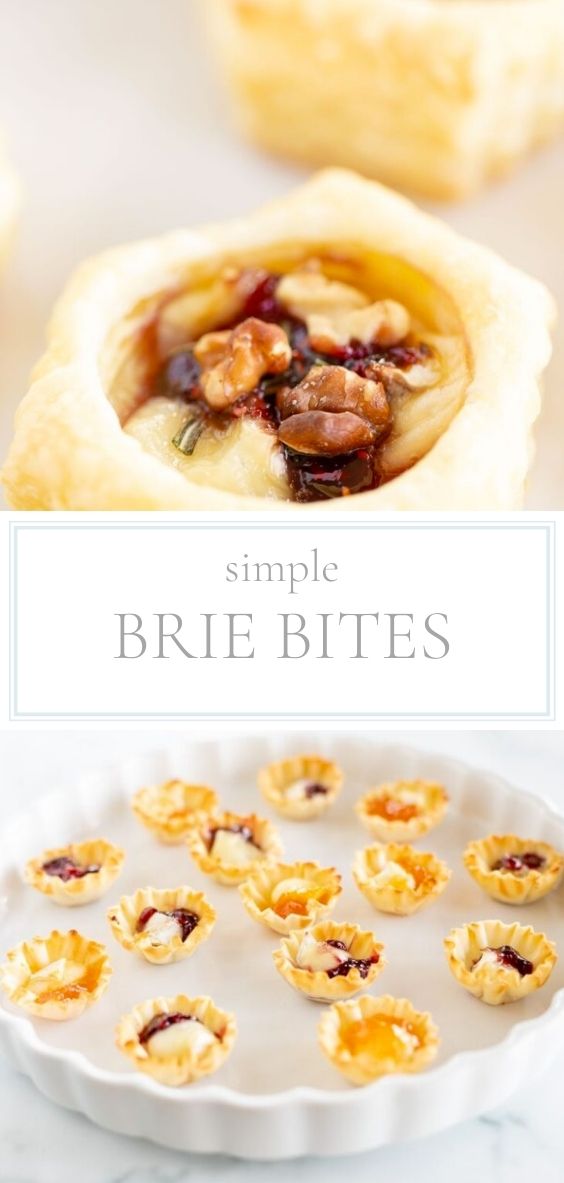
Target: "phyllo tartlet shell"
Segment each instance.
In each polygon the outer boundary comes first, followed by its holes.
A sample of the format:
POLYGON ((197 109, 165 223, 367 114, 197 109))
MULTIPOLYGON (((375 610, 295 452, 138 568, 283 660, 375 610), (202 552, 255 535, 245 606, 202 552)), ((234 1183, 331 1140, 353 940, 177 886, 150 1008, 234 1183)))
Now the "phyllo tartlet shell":
POLYGON ((234 886, 243 883, 254 868, 280 858, 283 849, 278 833, 271 822, 254 814, 241 815, 228 811, 214 815, 194 826, 187 835, 186 843, 191 856, 200 870, 225 886, 234 886), (219 860, 208 848, 205 839, 205 832, 210 824, 214 829, 234 825, 247 824, 252 831, 254 843, 263 851, 263 856, 245 865, 238 865, 219 860))
POLYGON ((477 884, 492 898, 499 902, 511 905, 517 905, 533 903, 542 898, 558 886, 564 874, 564 856, 548 843, 535 840, 523 839, 515 835, 491 835, 483 839, 470 842, 465 849, 463 856, 464 865, 477 884), (532 851, 544 857, 545 865, 538 869, 530 868, 523 874, 517 874, 508 870, 494 869, 493 864, 505 856, 512 854, 523 854, 532 851))
POLYGON ((448 965, 457 982, 477 998, 490 1005, 499 1005, 520 1000, 544 985, 552 972, 557 960, 556 946, 542 933, 535 932, 531 926, 524 927, 515 922, 508 925, 498 920, 475 921, 451 930, 444 942, 448 965), (486 948, 498 948, 506 945, 512 946, 521 956, 533 963, 533 972, 522 976, 515 968, 500 965, 471 968, 486 948))
POLYGON ((373 933, 361 930, 359 925, 326 920, 306 930, 317 941, 338 940, 343 942, 354 959, 361 960, 377 956, 364 978, 357 967, 351 967, 347 974, 331 977, 324 971, 314 971, 302 968, 295 962, 304 934, 304 930, 294 931, 281 940, 280 947, 272 953, 275 966, 283 978, 300 993, 315 1001, 324 1002, 333 1002, 350 997, 369 988, 385 967, 384 946, 377 941, 373 933))
POLYGON ((365 1085, 381 1076, 398 1073, 414 1073, 426 1067, 437 1054, 439 1043, 438 1031, 429 1013, 417 1011, 409 1000, 395 998, 389 995, 378 997, 364 994, 361 998, 336 1003, 323 1013, 317 1029, 318 1041, 322 1051, 332 1064, 354 1085, 365 1085), (351 1053, 343 1041, 343 1034, 351 1024, 378 1015, 392 1016, 402 1023, 410 1023, 419 1040, 419 1046, 414 1049, 409 1058, 398 1063, 395 1057, 356 1056, 351 1053))
POLYGON ((181 960, 192 955, 198 946, 208 938, 215 924, 216 912, 203 893, 195 891, 187 886, 170 889, 140 888, 132 895, 122 896, 118 904, 108 909, 107 917, 113 935, 123 948, 136 953, 151 963, 162 965, 181 960), (152 944, 150 934, 143 930, 137 932, 137 925, 140 914, 151 906, 162 912, 170 912, 178 908, 186 909, 199 917, 198 923, 184 941, 177 934, 165 944, 152 944))
POLYGON ((385 844, 375 843, 356 853, 352 870, 354 880, 358 888, 376 910, 397 915, 409 915, 432 903, 445 890, 452 873, 447 865, 434 854, 429 852, 421 852, 405 844, 391 843, 385 844), (409 885, 397 885, 390 881, 379 884, 374 880, 389 862, 397 862, 409 871, 411 866, 422 868, 426 875, 413 888, 409 885))
POLYGON ((137 819, 162 842, 168 844, 181 844, 197 819, 215 811, 218 805, 218 798, 215 790, 207 786, 186 782, 180 779, 172 779, 161 784, 142 788, 135 795, 132 800, 132 809, 137 819))
POLYGON ((100 998, 108 986, 112 970, 105 946, 83 936, 74 929, 64 933, 54 930, 46 937, 38 937, 22 942, 6 954, 7 961, 0 969, 0 983, 9 1000, 36 1017, 51 1020, 62 1021, 76 1018, 100 998), (41 993, 37 993, 32 984, 33 975, 63 960, 84 967, 84 978, 73 976, 74 980, 68 983, 59 977, 49 986, 47 977, 43 976, 41 993))
POLYGON ((67 844, 66 846, 45 850, 41 855, 28 861, 24 870, 24 881, 57 904, 67 906, 77 906, 86 904, 99 898, 108 890, 121 872, 125 856, 124 850, 105 839, 90 839, 80 842, 67 844), (82 865, 98 864, 101 870, 65 881, 58 876, 48 874, 43 870, 44 864, 62 857, 68 857, 82 865))
POLYGON ((322 919, 333 908, 342 889, 340 875, 334 867, 324 867, 313 861, 290 863, 274 863, 256 868, 239 889, 246 911, 254 920, 281 935, 287 935, 293 931, 303 931, 322 919), (304 879, 326 899, 310 897, 307 901, 307 915, 290 914, 284 918, 272 908, 272 891, 284 880, 304 879))
POLYGON ((355 810, 361 822, 379 842, 408 842, 416 840, 424 835, 441 821, 447 809, 448 797, 443 786, 437 783, 420 779, 412 779, 383 783, 368 790, 356 803, 355 810), (396 819, 392 820, 370 812, 370 802, 380 799, 398 799, 398 794, 404 791, 412 792, 421 797, 421 805, 417 814, 407 820, 396 819))
POLYGON ((335 800, 341 790, 343 782, 343 773, 335 762, 316 755, 301 755, 274 762, 262 768, 258 774, 258 786, 263 796, 281 816, 294 820, 310 820, 323 814, 335 800), (288 799, 285 790, 298 781, 308 781, 322 784, 328 791, 324 794, 316 794, 308 798, 288 799))
POLYGON ((521 507, 532 454, 532 428, 540 409, 540 377, 550 358, 554 306, 545 288, 393 192, 347 171, 331 169, 314 177, 303 186, 245 218, 119 247, 87 262, 70 281, 58 303, 50 325, 48 350, 34 370, 31 386, 17 413, 14 439, 2 474, 9 504, 18 509, 129 510, 263 510, 271 504, 269 497, 198 483, 143 449, 123 428, 132 410, 114 390, 115 378, 141 332, 168 296, 192 290, 203 273, 214 274, 227 263, 242 267, 257 259, 269 261, 289 249, 309 258, 321 249, 337 257, 350 254, 382 257, 382 286, 409 307, 427 308, 426 290, 442 294, 462 332, 468 372, 458 409, 436 441, 415 463, 375 489, 306 506, 292 502, 286 510, 295 516, 373 511, 507 510, 521 507), (406 269, 417 274, 411 285, 399 279, 406 269))
POLYGON ((119 1021, 115 1032, 116 1045, 132 1062, 137 1069, 163 1084, 176 1087, 191 1083, 218 1070, 232 1051, 237 1031, 235 1017, 217 1007, 209 996, 188 997, 180 994, 174 997, 160 997, 140 1003, 119 1021), (138 1039, 139 1034, 155 1015, 176 1012, 193 1015, 218 1037, 212 1044, 196 1054, 190 1051, 180 1055, 158 1056, 150 1053, 138 1039))

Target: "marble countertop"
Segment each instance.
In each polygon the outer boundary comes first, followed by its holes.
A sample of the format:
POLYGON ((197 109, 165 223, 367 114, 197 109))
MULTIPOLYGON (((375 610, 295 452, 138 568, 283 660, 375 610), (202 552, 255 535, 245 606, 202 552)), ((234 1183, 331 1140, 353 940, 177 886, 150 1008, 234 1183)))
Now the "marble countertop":
MULTIPOLYGON (((0 1063, 0 1183, 60 1183, 72 1179, 84 1183, 235 1183, 267 1180, 271 1183, 340 1183, 344 1171, 354 1170, 355 1183, 416 1180, 420 1183, 442 1183, 455 1178, 458 1183, 495 1179, 497 1183, 528 1183, 537 1176, 547 1183, 561 1182, 564 1141, 561 1102, 564 1069, 554 1066, 500 1110, 423 1141, 345 1159, 327 1161, 306 1159, 288 1163, 250 1163, 219 1157, 192 1156, 164 1150, 145 1141, 114 1135, 91 1124, 86 1118, 60 1109, 42 1097, 30 1082, 0 1063)), ((5 796, 4 819, 30 804, 34 797, 55 787, 71 787, 77 768, 95 767, 133 753, 159 747, 168 742, 165 732, 44 732, 0 734, 0 761, 5 796)), ((394 732, 394 739, 457 757, 506 776, 515 783, 546 796, 564 806, 564 736, 558 733, 451 732, 427 734, 394 732)))

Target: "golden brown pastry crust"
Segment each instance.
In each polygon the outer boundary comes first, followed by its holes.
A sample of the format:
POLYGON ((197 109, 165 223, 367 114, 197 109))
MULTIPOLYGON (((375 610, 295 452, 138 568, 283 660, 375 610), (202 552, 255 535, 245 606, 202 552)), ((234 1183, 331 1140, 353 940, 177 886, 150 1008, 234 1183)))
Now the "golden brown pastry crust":
POLYGON ((448 965, 455 979, 475 997, 490 1005, 497 1005, 518 1001, 543 986, 548 979, 557 961, 556 946, 542 933, 535 932, 530 926, 524 927, 515 922, 509 925, 497 920, 474 922, 451 930, 444 942, 448 965), (534 969, 532 973, 521 976, 515 968, 498 965, 472 968, 484 950, 490 948, 498 948, 505 945, 511 946, 523 957, 532 962, 534 969))
POLYGON ((137 1069, 164 1084, 175 1087, 191 1083, 218 1070, 232 1050, 237 1032, 235 1017, 217 1007, 209 996, 188 997, 180 994, 170 998, 160 997, 139 1004, 120 1020, 116 1029, 116 1045, 133 1063, 137 1069), (176 1012, 193 1015, 217 1037, 211 1045, 198 1052, 187 1051, 179 1055, 157 1056, 138 1040, 139 1033, 156 1014, 176 1012))
POLYGON ((564 856, 547 843, 529 839, 523 839, 515 835, 491 835, 483 839, 470 842, 464 851, 463 860, 467 870, 479 886, 496 901, 512 905, 518 905, 536 902, 558 886, 564 874, 564 856), (530 851, 538 854, 545 858, 545 865, 538 869, 527 869, 525 873, 515 874, 508 870, 494 869, 493 864, 505 856, 512 854, 523 854, 530 851))
POLYGON ((318 1041, 322 1051, 334 1066, 354 1085, 365 1085, 383 1075, 402 1073, 414 1073, 426 1067, 437 1054, 439 1043, 438 1031, 429 1013, 417 1011, 409 1000, 395 998, 389 995, 376 997, 365 995, 361 998, 346 1002, 338 1002, 325 1011, 318 1026, 318 1041), (418 1044, 407 1057, 398 1060, 390 1056, 377 1057, 369 1054, 352 1055, 343 1040, 343 1034, 351 1024, 378 1015, 388 1016, 411 1026, 417 1035, 418 1044))
POLYGON ((228 811, 214 815, 191 829, 187 836, 187 847, 194 861, 201 871, 211 876, 218 882, 226 886, 234 886, 244 883, 254 868, 260 865, 266 865, 282 855, 282 845, 276 830, 269 820, 261 818, 254 814, 241 815, 228 811), (249 827, 253 836, 253 840, 263 853, 260 858, 243 865, 228 862, 219 858, 208 848, 205 835, 210 823, 215 828, 229 828, 233 826, 244 825, 249 827))
POLYGON ((375 838, 382 842, 410 842, 424 835, 442 820, 448 805, 448 796, 443 786, 434 782, 417 779, 383 783, 370 789, 360 798, 355 807, 359 819, 375 838), (401 805, 405 797, 405 805, 409 806, 412 796, 417 813, 413 816, 405 819, 386 817, 371 811, 372 804, 381 800, 390 800, 401 805))
POLYGON ((9 1000, 36 1017, 63 1022, 77 1017, 89 1006, 96 1002, 107 988, 112 971, 104 944, 86 939, 74 929, 64 933, 53 930, 47 938, 37 937, 24 942, 7 952, 7 961, 0 969, 0 983, 9 1000), (74 972, 67 983, 64 973, 64 962, 71 962, 74 972), (50 981, 49 970, 53 966, 53 976, 50 981), (80 975, 80 966, 85 971, 80 975), (37 976, 42 970, 41 979, 37 976))
POLYGON ((72 843, 63 847, 46 850, 37 858, 29 860, 24 870, 24 878, 26 882, 58 904, 66 906, 79 906, 100 898, 109 888, 121 872, 126 853, 114 844, 104 839, 91 839, 76 843, 72 843), (100 865, 100 870, 81 877, 64 881, 56 875, 49 875, 43 869, 44 864, 59 857, 68 857, 83 865, 96 864, 100 865))
POLYGON ((132 809, 138 820, 156 836, 161 842, 169 844, 178 844, 182 842, 193 827, 195 821, 212 813, 218 808, 218 798, 216 792, 207 786, 186 782, 179 779, 173 779, 161 784, 140 789, 135 795, 132 801, 132 809))
POLYGON ((537 144, 559 131, 564 117, 564 14, 559 0, 333 0, 314 5, 303 0, 212 0, 204 6, 223 72, 229 83, 235 116, 243 131, 267 149, 317 166, 329 164, 356 168, 393 186, 415 190, 433 198, 458 198, 476 191, 485 181, 505 171, 537 144))
POLYGON ((277 811, 281 816, 296 820, 311 820, 322 815, 334 801, 341 790, 343 782, 343 772, 334 762, 315 755, 303 755, 289 758, 267 765, 258 772, 258 786, 263 796, 277 811), (304 795, 296 798, 289 798, 287 794, 288 788, 301 781, 320 783, 326 790, 325 794, 315 794, 309 798, 304 795))
POLYGON ((17 414, 15 437, 2 475, 11 506, 24 509, 253 509, 263 509, 273 502, 192 483, 185 476, 148 453, 124 431, 106 395, 127 334, 131 337, 148 316, 146 310, 159 294, 187 285, 198 269, 219 269, 227 258, 242 260, 290 243, 303 250, 323 241, 338 251, 350 246, 351 226, 358 249, 382 252, 425 275, 445 294, 464 327, 472 370, 463 405, 430 451, 412 467, 375 490, 308 506, 282 503, 291 514, 347 513, 363 510, 499 510, 519 507, 531 456, 531 430, 540 408, 539 378, 549 359, 552 304, 543 287, 512 269, 487 250, 465 240, 394 193, 345 171, 330 170, 246 219, 119 248, 86 263, 71 280, 55 310, 50 329, 48 350, 35 369, 32 385, 17 414))
POLYGON ((118 904, 110 908, 107 913, 108 922, 115 938, 126 950, 135 952, 149 962, 160 965, 178 961, 190 956, 200 944, 208 938, 215 924, 216 912, 203 893, 186 886, 170 889, 159 889, 151 888, 139 889, 132 895, 122 896, 118 904), (169 912, 179 908, 185 909, 198 916, 198 923, 184 941, 177 934, 165 943, 155 943, 148 932, 136 930, 140 914, 149 906, 163 912, 169 912))
POLYGON ((331 977, 324 971, 311 970, 300 967, 296 959, 305 934, 303 930, 294 931, 281 941, 280 947, 272 953, 274 963, 281 976, 296 990, 315 1001, 332 1002, 348 998, 370 987, 385 967, 384 946, 377 941, 373 933, 361 930, 358 925, 326 920, 304 931, 316 941, 338 940, 345 944, 351 957, 358 960, 376 958, 364 978, 357 967, 352 967, 347 974, 331 977))
POLYGON ((383 844, 376 843, 356 853, 352 871, 355 884, 376 910, 397 915, 409 915, 432 903, 445 889, 452 873, 445 863, 432 853, 421 852, 409 846, 395 843, 383 844), (378 881, 378 877, 391 862, 403 867, 413 880, 412 870, 423 871, 422 877, 416 874, 414 884, 391 878, 378 881))
POLYGON ((287 935, 293 931, 303 931, 318 921, 333 908, 342 889, 340 875, 334 867, 322 867, 316 861, 291 863, 274 863, 256 868, 239 889, 246 911, 257 922, 282 935, 287 935), (307 910, 305 914, 289 914, 283 917, 273 907, 272 894, 281 883, 289 882, 302 879, 305 883, 306 903, 307 910), (312 895, 307 897, 307 885, 311 885, 312 895))

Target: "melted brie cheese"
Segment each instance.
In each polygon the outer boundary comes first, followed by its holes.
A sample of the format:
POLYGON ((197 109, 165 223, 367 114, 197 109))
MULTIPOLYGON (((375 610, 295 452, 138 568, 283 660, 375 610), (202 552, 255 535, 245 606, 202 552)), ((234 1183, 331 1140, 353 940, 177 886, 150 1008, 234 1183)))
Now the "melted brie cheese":
POLYGON ((199 1055, 215 1041, 215 1035, 200 1021, 187 1018, 186 1021, 175 1023, 151 1036, 148 1042, 150 1052, 158 1057, 179 1056, 188 1053, 195 1055, 199 1055))
POLYGON ((263 852, 251 842, 246 840, 243 835, 235 831, 218 830, 215 835, 212 847, 213 856, 223 863, 236 866, 243 866, 265 856, 263 852))

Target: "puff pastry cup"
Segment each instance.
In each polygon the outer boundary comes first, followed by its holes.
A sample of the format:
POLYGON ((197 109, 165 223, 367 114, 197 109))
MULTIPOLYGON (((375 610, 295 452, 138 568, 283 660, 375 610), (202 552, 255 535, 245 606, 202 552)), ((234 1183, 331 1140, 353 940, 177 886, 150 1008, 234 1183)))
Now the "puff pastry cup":
POLYGON ((61 1021, 76 1018, 88 1007, 97 1001, 107 988, 112 970, 104 945, 86 938, 74 929, 64 933, 55 930, 47 937, 38 937, 23 942, 7 953, 7 961, 0 969, 0 984, 10 1001, 36 1017, 61 1021))
POLYGON ((542 898, 559 885, 564 874, 564 856, 558 852, 549 843, 519 837, 514 835, 491 835, 483 839, 470 842, 464 852, 463 859, 465 867, 479 886, 494 899, 505 904, 516 905, 533 903, 542 898))
POLYGON ((397 915, 409 915, 432 903, 445 889, 452 873, 444 862, 432 853, 418 851, 410 846, 395 843, 385 844, 376 843, 356 853, 352 871, 355 884, 376 910, 397 915))
POLYGON ((387 1074, 416 1072, 427 1066, 436 1055, 439 1044, 438 1032, 429 1013, 417 1011, 409 1000, 386 995, 378 997, 364 995, 361 999, 335 1003, 323 1015, 318 1026, 318 1040, 322 1051, 334 1066, 354 1085, 365 1085, 379 1077, 387 1074))
POLYGON ((385 967, 384 946, 377 941, 373 933, 361 930, 357 924, 324 921, 304 931, 294 931, 281 941, 280 947, 273 952, 273 961, 279 973, 296 990, 314 1001, 331 1002, 348 998, 371 986, 385 967))
POLYGON ((258 776, 258 786, 263 796, 276 810, 282 816, 294 820, 310 820, 322 815, 334 801, 341 790, 343 782, 343 772, 334 762, 315 755, 311 756, 304 755, 289 758, 269 764, 260 770, 258 776))
POLYGON ((546 983, 557 961, 555 945, 543 934, 515 923, 507 924, 497 920, 470 923, 450 931, 444 943, 449 968, 457 981, 475 997, 490 1005, 498 1005, 520 1000, 546 983))
POLYGON ((172 889, 159 889, 151 888, 139 889, 132 895, 122 896, 118 904, 108 910, 107 917, 113 935, 123 948, 136 953, 151 963, 160 965, 178 961, 190 956, 200 944, 210 936, 216 919, 216 912, 203 893, 185 886, 172 889))
POLYGON ((234 1016, 218 1008, 208 996, 189 997, 180 994, 170 998, 161 997, 141 1003, 121 1019, 116 1029, 116 1045, 133 1063, 138 1070, 169 1086, 181 1086, 216 1072, 231 1052, 236 1036, 236 1024, 234 1016))
POLYGON ((295 930, 302 931, 317 922, 333 908, 338 896, 342 890, 340 874, 332 867, 321 867, 317 862, 276 863, 257 867, 239 889, 245 908, 250 916, 259 923, 282 935, 286 935, 295 930))
POLYGON ((442 820, 448 805, 448 796, 443 786, 430 781, 420 780, 400 780, 393 782, 387 782, 370 789, 360 798, 355 807, 359 819, 375 838, 383 842, 410 842, 424 835, 442 820))
POLYGON ((215 811, 218 805, 218 798, 216 792, 207 786, 192 784, 175 778, 161 784, 142 788, 133 796, 132 809, 137 819, 162 842, 169 844, 177 844, 183 841, 197 820, 215 811))
POLYGON ((544 288, 385 188, 346 171, 330 170, 245 219, 118 248, 85 264, 69 283, 53 315, 47 351, 34 371, 31 387, 17 414, 15 435, 3 475, 9 504, 18 509, 258 510, 282 504, 293 514, 365 510, 506 510, 520 506, 531 455, 531 431, 540 408, 539 380, 549 358, 553 304, 544 288))
POLYGON ((187 846, 193 859, 200 870, 226 886, 233 886, 243 883, 254 867, 278 859, 282 853, 282 846, 278 834, 271 822, 254 814, 240 815, 228 811, 214 815, 194 826, 187 836, 187 846))
POLYGON ((109 889, 121 871, 126 853, 114 844, 104 839, 91 839, 44 851, 38 858, 30 859, 24 868, 24 878, 26 882, 58 904, 68 906, 83 905, 99 898, 109 889))
POLYGON ((311 163, 347 165, 399 188, 413 189, 435 198, 458 198, 474 192, 489 178, 506 171, 533 146, 553 136, 560 127, 564 116, 564 16, 560 0, 477 0, 451 3, 440 0, 329 0, 315 5, 303 0, 212 0, 205 6, 223 74, 228 80, 236 116, 243 131, 267 149, 311 163))

